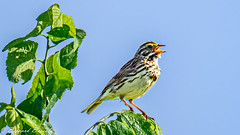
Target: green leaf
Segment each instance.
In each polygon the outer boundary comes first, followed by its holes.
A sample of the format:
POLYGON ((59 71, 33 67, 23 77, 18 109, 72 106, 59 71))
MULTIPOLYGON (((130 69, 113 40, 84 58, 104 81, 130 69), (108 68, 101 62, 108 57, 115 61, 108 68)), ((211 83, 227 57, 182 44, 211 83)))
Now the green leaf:
POLYGON ((24 37, 26 39, 30 37, 35 37, 41 34, 42 32, 46 27, 45 24, 44 26, 42 22, 37 22, 37 24, 35 28, 28 34, 24 37))
POLYGON ((35 116, 39 119, 43 118, 42 117, 42 111, 45 100, 43 100, 43 98, 41 94, 42 88, 41 84, 39 82, 37 89, 36 87, 36 91, 32 97, 26 99, 17 106, 17 108, 25 112, 35 116))
POLYGON ((86 34, 86 32, 82 29, 76 29, 76 36, 81 39, 85 38, 86 34))
POLYGON ((56 132, 54 131, 52 126, 51 123, 47 122, 46 121, 43 125, 45 128, 48 135, 56 135, 56 132))
POLYGON ((47 27, 48 26, 52 25, 52 27, 62 27, 62 15, 60 10, 58 9, 60 8, 59 4, 55 4, 53 5, 46 11, 45 12, 38 16, 36 20, 39 22, 40 22, 45 26, 47 27))
POLYGON ((47 70, 50 75, 48 76, 47 81, 45 87, 44 95, 50 98, 50 100, 46 108, 46 111, 43 117, 42 122, 46 121, 50 113, 52 107, 53 107, 59 98, 60 100, 62 96, 66 89, 71 89, 73 85, 73 79, 70 71, 60 66, 58 62, 59 52, 55 54, 50 56, 47 60, 47 70))
POLYGON ((54 44, 57 44, 69 38, 73 38, 72 37, 69 33, 70 32, 70 28, 69 26, 64 24, 63 27, 57 27, 49 31, 48 34, 49 37, 54 44))
POLYGON ((1 102, 0 105, 1 106, 0 109, 0 113, 8 106, 10 106, 6 103, 1 102))
MULTIPOLYGON (((50 97, 55 93, 58 91, 61 93, 67 89, 71 89, 73 85, 73 78, 72 78, 70 70, 68 70, 60 66, 58 62, 59 52, 55 54, 50 56, 47 60, 47 70, 50 75, 49 76, 46 83, 45 88, 44 95, 50 97)), ((62 94, 58 94, 58 96, 60 95, 62 94)), ((60 98, 62 97, 57 97, 60 98)))
MULTIPOLYGON (((12 41, 6 45, 2 51, 4 51, 15 46, 16 46, 22 42, 30 37, 35 37, 41 34, 43 30, 47 27, 51 25, 53 29, 54 28, 57 28, 59 33, 59 27, 63 27, 63 25, 68 26, 68 35, 65 34, 66 30, 66 28, 63 29, 63 32, 61 32, 61 36, 60 37, 58 36, 54 38, 53 39, 53 35, 50 34, 49 36, 53 43, 57 44, 62 41, 68 38, 73 37, 76 35, 76 31, 74 23, 72 17, 66 15, 61 13, 62 12, 58 9, 60 8, 59 4, 54 4, 46 11, 38 16, 36 20, 37 20, 37 24, 36 26, 30 33, 23 37, 18 38, 12 41), (63 36, 64 35, 66 36, 63 36)), ((56 30, 55 31, 56 33, 56 30)))
POLYGON ((150 119, 149 118, 147 122, 146 119, 142 114, 137 113, 137 114, 133 112, 128 110, 123 110, 125 111, 122 111, 121 115, 119 115, 117 119, 122 122, 126 123, 131 129, 133 129, 136 134, 159 134, 154 131, 156 127, 154 126, 156 125, 152 125, 152 120, 150 119))
POLYGON ((20 37, 22 38, 18 38, 12 41, 6 45, 2 51, 4 51, 15 46, 19 44, 24 40, 27 38, 23 37, 20 37))
POLYGON ((42 123, 46 121, 49 116, 50 113, 52 108, 56 103, 58 99, 58 97, 55 93, 51 98, 46 108, 45 113, 42 119, 42 123))
POLYGON ((46 69, 49 74, 53 74, 54 73, 53 64, 55 54, 54 54, 50 56, 49 56, 46 61, 46 69))
POLYGON ((17 45, 19 44, 30 37, 35 37, 41 34, 42 31, 47 27, 51 25, 53 26, 51 27, 62 27, 63 22, 62 21, 62 15, 59 9, 59 4, 54 4, 45 12, 38 16, 39 17, 35 20, 39 21, 37 23, 37 25, 30 33, 23 37, 18 38, 12 41, 6 45, 2 51, 4 51, 15 46, 19 46, 17 45))
POLYGON ((116 120, 112 120, 110 121, 106 124, 104 123, 99 125, 97 131, 97 135, 135 135, 135 133, 127 126, 121 122, 116 120))
POLYGON ((70 29, 68 30, 70 30, 69 33, 70 36, 73 37, 76 35, 76 30, 72 17, 65 14, 62 14, 63 20, 62 24, 66 24, 65 25, 69 26, 70 29))
POLYGON ((76 68, 77 63, 77 59, 78 49, 81 43, 83 38, 86 36, 86 32, 80 29, 76 29, 77 33, 77 34, 74 38, 74 42, 72 42, 60 50, 60 65, 65 68, 70 70, 74 68, 75 66, 76 68))
POLYGON ((73 52, 77 50, 81 44, 83 39, 86 35, 86 32, 84 30, 80 29, 76 29, 76 36, 74 38, 74 49, 71 51, 73 52))
POLYGON ((48 35, 51 40, 54 44, 57 44, 67 39, 75 37, 76 33, 76 31, 74 23, 72 19, 73 18, 64 14, 62 14, 62 22, 58 22, 63 24, 62 25, 61 27, 55 27, 55 28, 50 30, 48 33, 48 35))
POLYGON ((71 42, 71 43, 67 45, 63 48, 61 49, 60 54, 60 65, 65 68, 69 70, 74 69, 72 68, 76 67, 77 63, 78 47, 78 45, 76 49, 73 42, 71 42))
POLYGON ((54 44, 57 44, 61 42, 62 41, 66 40, 66 39, 74 37, 76 35, 76 31, 74 23, 72 17, 66 15, 61 13, 61 12, 59 9, 59 4, 54 4, 46 11, 40 15, 37 19, 38 22, 41 22, 47 26, 53 25, 52 26, 53 30, 52 28, 48 33, 48 35, 51 40, 54 44))
POLYGON ((108 135, 110 133, 109 132, 108 130, 108 134, 107 133, 106 128, 105 130, 106 124, 100 124, 98 127, 96 134, 99 135, 108 135))
POLYGON ((48 118, 50 114, 51 110, 58 100, 60 97, 60 100, 62 96, 66 89, 61 89, 63 90, 59 90, 50 97, 50 100, 48 104, 45 109, 45 113, 42 119, 42 122, 45 122, 48 118))
POLYGON ((55 75, 52 75, 48 77, 48 81, 46 82, 44 94, 46 97, 50 97, 59 89, 60 85, 59 80, 57 76, 58 75, 53 74, 55 75))
POLYGON ((25 40, 29 38, 30 37, 35 37, 41 34, 41 33, 45 28, 45 26, 41 23, 43 22, 38 22, 36 27, 28 34, 24 37, 21 37, 14 40, 7 44, 2 51, 4 51, 11 48, 15 46, 17 46, 25 40))
POLYGON ((129 110, 122 110, 124 111, 112 113, 102 119, 96 123, 90 128, 86 131, 86 134, 90 133, 97 125, 98 127, 96 133, 98 135, 119 135, 123 134, 134 135, 140 135, 138 134, 145 135, 163 135, 163 134, 160 127, 153 120, 149 119, 146 122, 146 118, 141 114, 133 112, 129 110), (117 119, 115 120, 113 120, 109 121, 106 125, 103 121, 116 114, 117 114, 117 119), (100 124, 100 123, 104 123, 105 124, 100 124))
POLYGON ((43 88, 45 84, 46 75, 45 74, 44 66, 43 63, 33 79, 31 88, 30 89, 27 95, 27 98, 29 98, 33 96, 34 96, 35 93, 37 88, 39 85, 40 84, 43 88))
MULTIPOLYGON (((12 41, 6 45, 2 51, 4 51, 18 45, 23 42, 30 37, 35 37, 41 34, 44 29, 49 26, 52 25, 53 29, 55 27, 61 27, 64 25, 62 24, 67 24, 70 28, 70 36, 73 33, 74 35, 74 30, 72 31, 71 27, 72 27, 71 21, 68 21, 68 18, 65 17, 65 14, 63 18, 61 11, 59 9, 59 4, 54 4, 46 11, 40 15, 38 16, 36 20, 38 21, 36 26, 30 33, 23 37, 18 38, 12 41)), ((72 22, 73 24, 73 21, 72 22)))
MULTIPOLYGON (((41 135, 43 133, 46 135, 51 135, 53 134, 49 134, 48 130, 46 128, 46 131, 44 131, 41 133, 37 132, 37 130, 36 130, 28 125, 28 124, 23 121, 23 129, 24 133, 23 131, 21 135, 41 135)), ((23 118, 21 119, 25 120, 25 118, 23 118)), ((44 126, 45 127, 44 123, 42 126, 44 126)))
POLYGON ((13 109, 12 105, 11 104, 7 104, 2 102, 0 104, 1 108, 0 106, 0 114, 4 109, 9 110, 13 109))
POLYGON ((29 125, 24 122, 22 122, 23 126, 23 129, 22 129, 24 132, 23 131, 21 135, 37 135, 34 130, 34 129, 29 126, 29 125))
POLYGON ((45 130, 46 131, 45 127, 43 126, 40 120, 36 117, 30 114, 24 112, 18 109, 16 109, 19 114, 21 114, 22 118, 20 119, 27 124, 29 126, 34 129, 34 131, 42 135, 45 135, 46 134, 45 130))
POLYGON ((133 131, 126 126, 126 125, 121 122, 115 120, 111 120, 113 121, 108 122, 107 126, 108 130, 112 131, 111 132, 111 135, 124 135, 122 134, 130 135, 134 135, 133 131))
POLYGON ((36 52, 38 45, 36 42, 29 40, 22 42, 17 46, 10 48, 8 52, 8 56, 6 62, 7 68, 7 75, 9 80, 15 83, 21 81, 19 80, 24 80, 24 84, 25 83, 31 79, 33 73, 35 68, 35 64, 36 52))
POLYGON ((12 107, 15 107, 16 105, 16 97, 15 92, 13 87, 12 85, 11 92, 12 95, 11 102, 12 107))
POLYGON ((13 133, 15 134, 13 135, 21 135, 21 132, 18 131, 20 131, 24 128, 23 127, 22 123, 21 118, 18 113, 17 113, 15 109, 11 109, 13 110, 7 110, 6 114, 5 115, 5 121, 6 121, 8 126, 11 128, 13 133))
POLYGON ((130 129, 124 124, 118 121, 114 120, 113 120, 111 121, 110 121, 106 124, 100 124, 98 127, 97 131, 97 135, 135 135, 131 129, 130 129))
POLYGON ((0 118, 0 134, 2 130, 7 124, 5 120, 5 115, 2 115, 0 118))
POLYGON ((60 100, 62 96, 66 89, 71 89, 73 85, 73 79, 70 71, 60 66, 58 62, 59 52, 55 54, 50 56, 47 60, 46 63, 47 61, 46 67, 47 65, 47 70, 50 75, 48 76, 44 91, 44 93, 45 97, 49 97, 50 99, 50 100, 46 108, 46 111, 43 117, 42 122, 46 121, 50 113, 52 107, 53 107, 59 98, 60 100))
POLYGON ((87 134, 85 135, 97 135, 95 132, 91 131, 87 134))

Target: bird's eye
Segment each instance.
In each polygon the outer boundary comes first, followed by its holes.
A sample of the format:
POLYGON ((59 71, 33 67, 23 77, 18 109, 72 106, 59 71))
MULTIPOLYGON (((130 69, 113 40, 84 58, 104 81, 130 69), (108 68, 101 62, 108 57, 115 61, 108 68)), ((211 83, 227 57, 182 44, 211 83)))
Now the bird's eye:
POLYGON ((150 45, 146 46, 150 49, 152 49, 152 45, 150 45))

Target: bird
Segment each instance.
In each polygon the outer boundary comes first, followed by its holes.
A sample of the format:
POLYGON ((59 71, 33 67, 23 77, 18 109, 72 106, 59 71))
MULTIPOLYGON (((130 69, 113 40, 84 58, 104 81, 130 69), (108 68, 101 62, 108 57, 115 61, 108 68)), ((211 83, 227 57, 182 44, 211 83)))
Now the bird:
POLYGON ((102 91, 99 97, 83 110, 81 113, 86 112, 89 114, 93 112, 103 101, 118 98, 125 103, 125 105, 129 107, 131 111, 135 111, 134 110, 125 100, 125 99, 129 101, 129 103, 138 109, 147 120, 149 118, 154 119, 150 117, 145 113, 145 112, 136 105, 133 102, 133 100, 142 96, 153 86, 160 76, 161 70, 158 64, 158 58, 161 58, 161 54, 167 52, 159 49, 164 46, 166 45, 161 45, 156 43, 152 41, 148 41, 141 45, 137 51, 132 59, 127 62, 111 80, 110 80, 102 91))

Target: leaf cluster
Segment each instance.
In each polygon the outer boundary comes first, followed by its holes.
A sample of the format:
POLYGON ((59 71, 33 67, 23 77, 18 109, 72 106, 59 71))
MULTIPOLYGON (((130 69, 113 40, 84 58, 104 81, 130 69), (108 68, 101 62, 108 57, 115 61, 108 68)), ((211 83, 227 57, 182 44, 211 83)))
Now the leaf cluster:
POLYGON ((89 129, 86 131, 85 135, 163 135, 163 134, 159 125, 152 120, 150 119, 146 120, 146 119, 142 114, 136 113, 132 111, 128 110, 122 110, 124 111, 112 113, 102 119, 96 123, 89 129), (112 120, 107 123, 103 122, 110 117, 115 116, 113 115, 117 115, 117 119, 116 120, 112 120), (92 131, 95 127, 97 127, 97 131, 96 132, 92 131))
POLYGON ((0 112, 5 109, 6 113, 0 117, 0 132, 4 127, 8 125, 14 135, 27 134, 36 135, 56 134, 49 122, 49 115, 52 108, 62 96, 66 90, 71 90, 74 82, 70 71, 77 66, 77 59, 78 49, 81 44, 83 39, 87 35, 84 30, 75 28, 75 26, 72 17, 69 16, 62 13, 59 8, 59 4, 54 4, 46 11, 41 14, 37 17, 37 25, 30 33, 23 37, 18 38, 12 41, 5 46, 2 51, 8 50, 8 56, 6 61, 7 69, 6 67, 8 80, 14 83, 17 83, 24 80, 23 84, 27 83, 32 77, 35 70, 35 62, 38 61, 42 63, 32 82, 32 86, 28 92, 26 99, 16 106, 16 95, 12 86, 12 99, 10 104, 4 103, 0 103, 0 112), (46 47, 45 58, 42 60, 38 59, 36 55, 37 53, 38 43, 27 38, 41 36, 45 37, 47 41, 46 47), (65 46, 48 57, 48 51, 56 46, 63 41, 71 38, 75 40, 65 46), (50 27, 50 29, 45 36, 42 32, 46 27, 50 27))

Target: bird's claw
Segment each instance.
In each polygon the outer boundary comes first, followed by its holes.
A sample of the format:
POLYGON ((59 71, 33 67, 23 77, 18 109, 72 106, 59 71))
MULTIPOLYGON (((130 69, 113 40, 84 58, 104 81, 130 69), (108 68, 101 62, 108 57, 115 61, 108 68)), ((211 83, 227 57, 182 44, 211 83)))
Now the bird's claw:
POLYGON ((150 119, 154 121, 155 121, 155 119, 151 117, 147 117, 150 119))
POLYGON ((133 108, 130 108, 131 111, 135 112, 133 108))
POLYGON ((155 121, 155 119, 151 117, 149 117, 146 113, 142 113, 142 114, 146 119, 147 122, 148 118, 154 121, 155 121))

